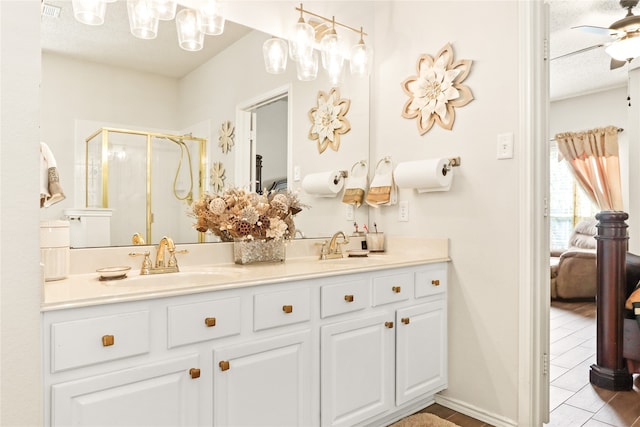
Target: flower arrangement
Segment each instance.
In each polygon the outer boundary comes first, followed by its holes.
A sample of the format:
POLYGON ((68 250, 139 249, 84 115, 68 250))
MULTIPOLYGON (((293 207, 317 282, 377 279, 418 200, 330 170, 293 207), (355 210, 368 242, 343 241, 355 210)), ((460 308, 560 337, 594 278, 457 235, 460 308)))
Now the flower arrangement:
POLYGON ((203 232, 209 231, 226 241, 237 239, 244 239, 248 240, 259 239, 276 240, 293 238, 295 233, 294 215, 300 212, 305 206, 301 205, 296 194, 289 192, 281 192, 261 195, 254 192, 250 192, 236 188, 227 190, 221 194, 204 194, 199 200, 194 202, 191 208, 197 222, 194 226, 198 231, 203 232))

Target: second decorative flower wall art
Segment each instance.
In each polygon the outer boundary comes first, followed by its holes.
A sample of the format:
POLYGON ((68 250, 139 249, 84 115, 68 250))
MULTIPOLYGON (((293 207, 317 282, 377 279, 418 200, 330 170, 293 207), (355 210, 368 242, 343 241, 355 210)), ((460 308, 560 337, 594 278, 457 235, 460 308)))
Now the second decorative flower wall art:
POLYGON ((231 122, 227 120, 223 122, 218 132, 219 136, 219 146, 224 154, 228 153, 231 149, 234 144, 234 127, 231 122))
POLYGON ((455 108, 465 106, 474 99, 470 88, 462 83, 469 74, 472 62, 471 60, 454 60, 453 47, 448 43, 433 57, 426 54, 420 56, 417 61, 416 68, 417 75, 409 77, 401 83, 403 90, 409 97, 402 110, 402 117, 409 119, 416 119, 419 133, 423 135, 430 130, 435 123, 447 130, 452 130, 455 118, 455 108))
POLYGON ((338 88, 332 88, 329 94, 319 90, 317 101, 317 105, 310 110, 308 114, 312 124, 308 136, 312 140, 317 140, 317 146, 320 154, 324 152, 327 147, 331 147, 334 151, 338 151, 340 144, 340 139, 341 135, 347 133, 351 128, 350 122, 345 117, 350 107, 350 99, 340 99, 340 94, 338 88))

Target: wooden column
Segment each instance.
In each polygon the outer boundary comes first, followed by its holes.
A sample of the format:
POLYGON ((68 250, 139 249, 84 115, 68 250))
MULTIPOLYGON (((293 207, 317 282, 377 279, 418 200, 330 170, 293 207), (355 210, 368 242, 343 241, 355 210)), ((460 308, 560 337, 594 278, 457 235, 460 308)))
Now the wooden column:
POLYGON ((602 211, 596 215, 598 233, 596 237, 597 243, 597 293, 596 297, 597 317, 597 345, 596 364, 591 366, 590 375, 590 382, 594 385, 611 390, 630 390, 633 385, 632 377, 628 372, 622 356, 623 334, 623 323, 626 283, 627 224, 628 214, 620 211, 602 211))

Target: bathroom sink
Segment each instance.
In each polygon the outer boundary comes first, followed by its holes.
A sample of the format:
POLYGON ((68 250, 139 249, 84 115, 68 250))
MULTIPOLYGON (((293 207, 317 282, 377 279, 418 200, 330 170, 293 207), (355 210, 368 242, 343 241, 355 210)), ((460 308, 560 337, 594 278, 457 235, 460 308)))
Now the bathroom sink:
POLYGON ((113 285, 132 286, 143 286, 147 285, 154 286, 179 285, 201 285, 225 283, 236 275, 228 269, 212 267, 196 271, 182 271, 173 273, 142 275, 136 275, 128 277, 122 280, 107 282, 105 284, 113 285))

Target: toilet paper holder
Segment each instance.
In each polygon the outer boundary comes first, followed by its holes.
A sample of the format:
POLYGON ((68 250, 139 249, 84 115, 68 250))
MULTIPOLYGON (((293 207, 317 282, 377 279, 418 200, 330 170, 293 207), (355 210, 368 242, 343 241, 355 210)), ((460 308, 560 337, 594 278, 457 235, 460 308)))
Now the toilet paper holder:
POLYGON ((449 161, 443 168, 442 172, 444 176, 450 171, 452 167, 459 167, 461 164, 461 158, 459 157, 453 157, 448 159, 449 161))
POLYGON ((333 180, 334 184, 335 185, 339 183, 341 179, 346 179, 348 176, 348 171, 344 170, 340 170, 333 180))

